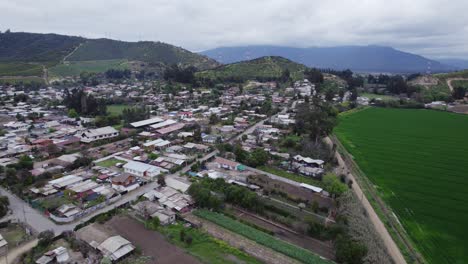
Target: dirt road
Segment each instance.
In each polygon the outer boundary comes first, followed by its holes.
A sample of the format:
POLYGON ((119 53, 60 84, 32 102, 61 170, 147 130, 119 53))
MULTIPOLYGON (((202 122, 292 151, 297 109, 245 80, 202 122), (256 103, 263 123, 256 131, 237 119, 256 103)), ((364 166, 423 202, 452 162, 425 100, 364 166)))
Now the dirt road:
POLYGON ((253 241, 241 236, 210 222, 190 214, 184 216, 192 222, 201 223, 203 229, 211 235, 216 238, 224 241, 233 247, 241 249, 248 254, 253 256, 267 263, 272 264, 293 264, 300 263, 284 255, 258 244, 253 241))
POLYGON ((13 249, 8 252, 8 256, 2 256, 0 259, 0 264, 6 264, 15 263, 15 260, 23 254, 27 252, 37 245, 38 240, 34 239, 13 249))
MULTIPOLYGON (((374 210, 374 209, 363 192, 355 178, 353 174, 349 173, 348 176, 353 182, 352 189, 359 198, 363 206, 367 212, 370 220, 373 224, 377 232, 382 239, 387 249, 388 254, 391 256, 395 263, 399 264, 403 264, 407 263, 405 259, 400 251, 398 247, 390 235, 385 226, 374 210)), ((348 169, 346 164, 338 152, 336 152, 336 157, 340 168, 344 171, 352 171, 348 169)), ((330 138, 327 137, 325 140, 328 145, 334 145, 330 138)))
POLYGON ((452 81, 462 80, 464 81, 468 81, 468 78, 448 78, 446 81, 449 88, 452 93, 454 91, 454 87, 452 85, 452 81))

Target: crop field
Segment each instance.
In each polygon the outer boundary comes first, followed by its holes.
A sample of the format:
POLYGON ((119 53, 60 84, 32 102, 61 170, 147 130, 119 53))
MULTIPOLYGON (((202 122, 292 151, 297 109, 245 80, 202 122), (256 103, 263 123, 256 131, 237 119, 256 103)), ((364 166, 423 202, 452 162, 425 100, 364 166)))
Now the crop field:
POLYGON ((363 171, 376 187, 380 195, 393 210, 416 246, 428 263, 468 263, 468 186, 468 116, 432 110, 369 108, 363 110, 340 115, 340 123, 334 132, 363 171))
POLYGON ((284 241, 278 239, 266 233, 244 224, 221 214, 205 210, 198 210, 193 213, 199 217, 203 218, 220 226, 256 242, 264 246, 272 249, 278 252, 307 264, 328 263, 333 263, 323 259, 309 251, 284 241))
POLYGON ((81 72, 85 71, 90 72, 97 73, 104 72, 110 69, 129 69, 128 61, 122 60, 117 59, 115 60, 105 60, 83 61, 68 61, 63 64, 59 64, 49 69, 49 75, 59 77, 74 76, 79 76, 81 72))

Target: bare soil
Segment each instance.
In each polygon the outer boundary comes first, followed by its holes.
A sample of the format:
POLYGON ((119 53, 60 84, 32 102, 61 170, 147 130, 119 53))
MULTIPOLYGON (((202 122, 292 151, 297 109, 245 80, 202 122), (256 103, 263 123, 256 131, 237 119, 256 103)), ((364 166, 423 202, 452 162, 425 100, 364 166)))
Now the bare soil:
POLYGON ((182 249, 168 242, 162 234, 156 232, 152 232, 146 229, 143 224, 134 219, 123 216, 115 216, 107 224, 118 233, 130 241, 141 250, 143 255, 151 257, 151 260, 146 263, 168 264, 179 263, 196 264, 200 263, 197 259, 183 251, 182 249))

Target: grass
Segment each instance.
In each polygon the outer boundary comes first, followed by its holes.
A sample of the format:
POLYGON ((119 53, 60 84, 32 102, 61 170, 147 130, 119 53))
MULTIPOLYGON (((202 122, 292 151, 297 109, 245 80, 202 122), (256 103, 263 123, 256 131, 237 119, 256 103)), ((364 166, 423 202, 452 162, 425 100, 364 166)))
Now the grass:
POLYGON ((263 165, 264 166, 257 167, 257 169, 285 178, 298 182, 312 185, 323 188, 323 182, 319 180, 316 180, 310 177, 305 176, 298 174, 291 173, 281 169, 276 168, 271 166, 263 165))
POLYGON ((106 167, 108 168, 114 166, 118 163, 126 163, 122 161, 114 158, 111 158, 100 162, 99 162, 96 164, 97 166, 106 167))
POLYGON ((113 60, 102 60, 80 61, 68 61, 64 63, 59 64, 49 69, 49 75, 59 77, 74 76, 79 76, 82 71, 97 73, 104 72, 110 69, 129 69, 128 61, 119 59, 115 59, 113 60))
POLYGON ((17 62, 9 62, 7 63, 0 63, 0 76, 42 76, 43 72, 42 67, 40 64, 27 63, 17 62))
POLYGON ((40 77, 33 77, 35 76, 28 77, 24 77, 18 76, 16 77, 0 77, 0 84, 13 84, 11 85, 18 84, 23 84, 40 83, 44 83, 44 79, 40 77))
POLYGON ((468 220, 466 186, 468 182, 468 160, 468 116, 444 112, 424 110, 368 108, 348 115, 340 115, 340 124, 334 131, 345 147, 353 156, 356 162, 376 187, 380 195, 392 209, 418 249, 428 263, 468 263, 468 252, 464 249, 468 248, 468 228, 466 224, 468 220))
POLYGON ((193 213, 198 216, 223 227, 233 232, 241 235, 260 244, 292 258, 296 259, 304 263, 312 264, 321 263, 333 263, 323 259, 309 251, 278 239, 268 234, 218 213, 213 212, 206 210, 198 210, 193 213))
POLYGON ((107 112, 111 115, 121 115, 124 109, 127 108, 131 108, 131 106, 124 104, 116 104, 112 105, 107 105, 107 112))
POLYGON ((0 229, 0 233, 8 243, 10 247, 14 247, 27 239, 27 235, 24 229, 20 226, 16 224, 10 224, 5 228, 0 229))
POLYGON ((184 248, 192 255, 193 255, 205 263, 223 264, 226 263, 253 263, 251 264, 261 263, 260 261, 236 248, 232 247, 223 241, 214 238, 199 229, 189 228, 184 227, 182 224, 174 224, 176 225, 163 226, 159 228, 159 231, 166 235, 170 238, 171 242, 182 248, 184 248), (180 240, 180 233, 183 229, 187 237, 188 236, 192 237, 193 241, 190 245, 180 240))

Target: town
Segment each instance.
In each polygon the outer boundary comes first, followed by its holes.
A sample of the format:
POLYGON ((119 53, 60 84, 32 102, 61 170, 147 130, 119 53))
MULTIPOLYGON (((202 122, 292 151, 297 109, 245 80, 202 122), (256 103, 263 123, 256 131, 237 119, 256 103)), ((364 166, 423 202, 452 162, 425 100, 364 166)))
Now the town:
POLYGON ((50 34, 17 32, 0 32, 0 264, 21 263, 31 264, 76 263, 100 264, 187 263, 298 263, 381 264, 464 263, 466 240, 465 184, 468 123, 468 71, 388 47, 366 46, 301 48, 272 46, 233 47, 194 52, 158 41, 129 41, 50 34), (327 56, 326 63, 320 61, 315 49, 327 56))

